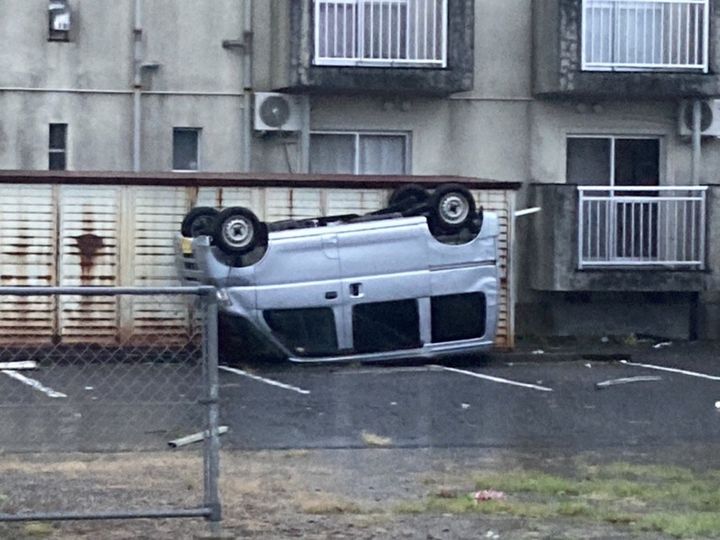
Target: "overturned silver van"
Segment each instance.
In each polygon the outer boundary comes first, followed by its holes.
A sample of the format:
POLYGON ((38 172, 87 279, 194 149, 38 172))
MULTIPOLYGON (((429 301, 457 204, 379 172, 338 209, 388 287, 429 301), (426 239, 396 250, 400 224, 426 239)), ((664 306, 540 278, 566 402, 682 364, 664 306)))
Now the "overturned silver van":
POLYGON ((295 362, 371 361, 474 353, 492 348, 497 324, 498 277, 497 256, 498 216, 476 210, 469 191, 455 187, 455 192, 441 188, 434 193, 392 198, 387 210, 363 216, 340 216, 266 225, 258 221, 244 222, 248 209, 227 209, 220 212, 194 212, 208 219, 194 229, 186 223, 177 243, 179 268, 184 280, 210 284, 219 288, 221 348, 226 360, 281 356, 295 362), (248 233, 261 240, 251 246, 247 242, 248 233), (448 202, 446 194, 465 197, 448 202))

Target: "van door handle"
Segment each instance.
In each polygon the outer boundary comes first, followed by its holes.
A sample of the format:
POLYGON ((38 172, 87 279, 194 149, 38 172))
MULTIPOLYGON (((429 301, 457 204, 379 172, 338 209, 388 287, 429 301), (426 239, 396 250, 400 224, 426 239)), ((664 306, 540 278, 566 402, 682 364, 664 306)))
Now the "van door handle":
POLYGON ((358 297, 362 296, 362 284, 360 283, 353 283, 349 285, 350 291, 350 295, 353 297, 358 297))
POLYGON ((336 299, 338 297, 338 293, 335 291, 329 291, 325 293, 325 299, 330 300, 336 299))

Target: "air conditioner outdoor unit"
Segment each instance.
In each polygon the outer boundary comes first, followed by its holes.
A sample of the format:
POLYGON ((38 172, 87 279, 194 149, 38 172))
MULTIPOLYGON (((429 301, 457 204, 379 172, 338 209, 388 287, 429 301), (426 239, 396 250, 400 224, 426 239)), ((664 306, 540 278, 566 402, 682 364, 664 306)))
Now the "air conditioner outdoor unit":
POLYGON ((256 92, 254 103, 255 107, 254 122, 254 128, 258 131, 297 131, 301 130, 302 122, 302 113, 306 97, 270 92, 256 92))
MULTIPOLYGON (((715 137, 720 137, 720 99, 712 99, 701 101, 701 120, 700 124, 702 136, 715 137)), ((692 135, 693 115, 693 100, 685 100, 680 103, 678 118, 679 130, 679 135, 688 137, 692 135)))

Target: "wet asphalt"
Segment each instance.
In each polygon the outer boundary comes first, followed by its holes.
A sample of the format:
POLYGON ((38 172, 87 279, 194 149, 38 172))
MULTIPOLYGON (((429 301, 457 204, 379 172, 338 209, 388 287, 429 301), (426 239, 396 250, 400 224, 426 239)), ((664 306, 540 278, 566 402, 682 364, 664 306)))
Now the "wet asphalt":
MULTIPOLYGON (((497 355, 433 364, 418 361, 389 365, 246 365, 220 371, 220 422, 229 427, 222 444, 231 449, 361 448, 374 445, 399 448, 505 448, 526 451, 559 451, 565 452, 720 443, 720 410, 714 404, 720 400, 720 347, 700 344, 675 344, 662 349, 642 346, 625 355, 631 362, 694 372, 698 375, 631 365, 616 360, 624 355, 586 355, 580 350, 547 355, 497 355), (596 383, 630 377, 654 378, 599 388, 596 383)), ((169 363, 146 364, 108 367, 99 365, 42 367, 24 374, 66 397, 58 398, 0 373, 0 451, 147 449, 166 448, 169 438, 203 428, 201 369, 169 363)))

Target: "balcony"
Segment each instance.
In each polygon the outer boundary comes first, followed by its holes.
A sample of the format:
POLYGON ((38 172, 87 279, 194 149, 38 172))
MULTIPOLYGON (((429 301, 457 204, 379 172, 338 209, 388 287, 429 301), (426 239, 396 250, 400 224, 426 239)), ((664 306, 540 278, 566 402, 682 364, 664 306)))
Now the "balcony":
POLYGON ((696 292, 720 287, 720 243, 707 241, 707 231, 720 230, 720 187, 654 186, 650 187, 610 186, 586 186, 574 184, 531 184, 528 205, 541 207, 542 211, 526 223, 518 220, 518 227, 528 227, 526 231, 518 229, 518 237, 530 237, 526 271, 530 286, 538 291, 591 292, 696 292))
POLYGON ((582 70, 614 70, 641 71, 660 70, 708 72, 709 7, 708 0, 584 0, 582 18, 582 70))
POLYGON ((447 62, 447 0, 423 0, 419 1, 401 0, 315 0, 314 35, 315 65, 338 66, 417 67, 445 67, 447 62))
POLYGON ((578 268, 625 267, 639 267, 705 269, 706 195, 707 187, 631 187, 609 190, 607 186, 578 186, 578 268))
POLYGON ((533 0, 535 36, 534 94, 540 97, 554 98, 561 97, 587 99, 674 99, 711 97, 720 94, 720 49, 709 45, 720 40, 720 29, 713 14, 720 12, 720 0, 533 0))
POLYGON ((270 31, 278 45, 271 66, 271 88, 281 91, 323 94, 359 94, 399 97, 408 96, 443 96, 472 89, 474 72, 474 0, 294 0, 273 5, 273 12, 268 15, 270 31))

